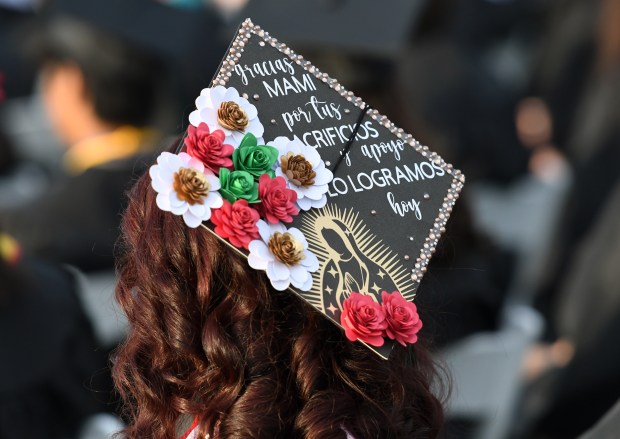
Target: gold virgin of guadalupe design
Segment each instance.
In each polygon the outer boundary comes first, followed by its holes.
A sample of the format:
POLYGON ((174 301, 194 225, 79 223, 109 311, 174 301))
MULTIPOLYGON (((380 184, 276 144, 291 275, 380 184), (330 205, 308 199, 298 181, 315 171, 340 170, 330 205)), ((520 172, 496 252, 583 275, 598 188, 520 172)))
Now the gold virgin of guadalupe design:
POLYGON ((351 209, 341 209, 334 205, 329 205, 324 208, 310 211, 303 218, 301 229, 308 241, 310 250, 317 255, 320 265, 315 277, 312 289, 303 295, 309 302, 334 319, 338 320, 342 305, 352 292, 358 292, 369 295, 379 303, 382 291, 400 291, 407 300, 413 299, 415 288, 408 272, 397 255, 368 229, 359 217, 359 213, 351 209))

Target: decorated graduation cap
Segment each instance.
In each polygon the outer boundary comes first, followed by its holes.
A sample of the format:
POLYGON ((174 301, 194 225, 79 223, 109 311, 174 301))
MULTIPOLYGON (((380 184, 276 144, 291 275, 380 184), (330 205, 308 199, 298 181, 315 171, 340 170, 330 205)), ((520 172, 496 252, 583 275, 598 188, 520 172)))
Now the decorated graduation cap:
POLYGON ((242 24, 210 87, 203 90, 196 101, 196 108, 189 116, 190 125, 177 154, 162 153, 150 172, 159 208, 182 216, 189 227, 205 227, 247 258, 249 267, 264 271, 275 289, 292 291, 345 330, 348 339, 362 342, 386 359, 394 343, 413 344, 422 325, 413 302, 416 290, 464 182, 463 175, 355 95, 248 19, 242 24))

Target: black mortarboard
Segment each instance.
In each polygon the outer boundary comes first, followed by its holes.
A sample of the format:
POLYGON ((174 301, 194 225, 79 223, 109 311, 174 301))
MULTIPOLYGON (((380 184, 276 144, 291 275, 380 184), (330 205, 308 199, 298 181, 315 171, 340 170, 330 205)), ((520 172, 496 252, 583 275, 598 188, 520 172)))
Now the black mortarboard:
POLYGON ((155 54, 171 58, 186 54, 190 50, 195 50, 201 47, 204 53, 219 47, 214 39, 220 33, 220 22, 214 15, 199 11, 193 11, 169 6, 154 0, 51 0, 44 10, 44 15, 49 19, 67 17, 84 22, 139 47, 144 48, 155 54))
MULTIPOLYGON (((192 228, 202 225, 222 237, 248 258, 251 267, 265 270, 275 288, 283 290, 288 287, 332 320, 339 324, 345 300, 355 291, 371 297, 377 305, 385 301, 381 291, 399 291, 405 299, 412 300, 464 182, 464 176, 441 158, 339 84, 337 80, 322 72, 248 19, 242 24, 209 89, 204 89, 197 101, 197 109, 190 116, 190 127, 182 149, 190 154, 175 156, 164 152, 152 170, 153 186, 158 193, 158 206, 181 215, 192 228), (297 192, 298 215, 279 204, 272 213, 289 224, 268 225, 270 208, 260 185, 275 183, 278 176, 297 192), (259 221, 260 237, 243 246, 239 243, 248 238, 239 222, 251 222, 251 215, 231 220, 233 213, 220 196, 232 203, 253 206, 267 222, 259 221), (179 196, 183 184, 197 184, 196 174, 188 171, 198 160, 211 170, 196 194, 205 196, 199 204, 188 195, 179 196), (259 180, 258 198, 251 174, 266 162, 259 180), (309 188, 321 186, 317 193, 305 192, 303 178, 310 179, 309 188), (281 239, 288 226, 295 229, 288 243, 281 239), (204 136, 218 130, 220 138, 205 143, 204 136), (204 152, 203 145, 219 145, 213 155, 204 152), (291 161, 301 158, 303 167, 292 171, 291 161), (304 265, 312 275, 308 276, 294 264, 304 265), (313 166, 315 171, 305 173, 303 166, 313 166), (239 170, 238 178, 233 184, 233 174, 239 170), (312 254, 301 253, 302 246, 312 254), (256 146, 266 143, 273 148, 256 146)), ((381 347, 371 347, 386 359, 393 344, 388 339, 381 347)))
POLYGON ((405 47, 427 3, 423 0, 390 0, 389 7, 375 0, 254 0, 249 2, 243 14, 268 29, 280 38, 301 49, 314 48, 321 50, 339 50, 383 58, 396 55, 405 47), (301 19, 293 19, 289 17, 304 17, 301 19))

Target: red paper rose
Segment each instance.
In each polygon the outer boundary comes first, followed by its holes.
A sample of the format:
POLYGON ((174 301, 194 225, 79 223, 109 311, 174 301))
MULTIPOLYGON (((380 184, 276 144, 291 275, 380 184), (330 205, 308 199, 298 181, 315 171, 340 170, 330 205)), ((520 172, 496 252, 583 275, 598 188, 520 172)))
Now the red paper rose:
POLYGON ((224 144, 225 134, 222 130, 216 130, 211 133, 206 123, 201 123, 197 128, 190 124, 188 130, 188 134, 184 141, 188 154, 197 159, 203 162, 205 166, 215 173, 219 175, 219 168, 225 168, 232 169, 233 164, 230 158, 234 150, 233 146, 228 144, 224 144))
POLYGON ((419 317, 415 303, 406 300, 397 290, 390 294, 383 290, 382 295, 382 306, 387 323, 386 334, 389 338, 395 340, 404 346, 408 343, 413 345, 417 340, 417 334, 422 327, 422 322, 419 317))
POLYGON ((353 292, 343 303, 343 308, 340 319, 340 323, 344 327, 346 336, 350 341, 354 341, 358 339, 373 346, 382 346, 384 342, 384 336, 387 323, 381 305, 377 303, 369 296, 353 292))
POLYGON ((243 247, 248 249, 250 241, 261 238, 258 231, 257 222, 260 217, 257 211, 248 205, 247 199, 239 199, 232 204, 228 201, 224 200, 223 206, 219 209, 212 211, 211 221, 216 225, 214 232, 223 238, 227 238, 231 243, 237 247, 243 247))
POLYGON ((295 191, 287 188, 286 181, 283 177, 276 177, 272 179, 269 175, 264 174, 259 178, 258 189, 259 198, 261 202, 258 207, 265 220, 270 223, 276 223, 279 221, 288 222, 292 222, 294 216, 298 214, 299 210, 295 203, 297 199, 297 195, 295 191))

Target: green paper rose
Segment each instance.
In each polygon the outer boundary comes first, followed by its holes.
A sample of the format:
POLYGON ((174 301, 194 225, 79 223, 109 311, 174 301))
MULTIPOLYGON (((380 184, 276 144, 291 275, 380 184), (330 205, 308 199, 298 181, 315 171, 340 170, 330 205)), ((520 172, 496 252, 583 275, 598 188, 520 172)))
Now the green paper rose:
POLYGON ((278 150, 274 147, 266 145, 258 145, 256 137, 252 134, 248 133, 243 138, 238 148, 233 151, 232 158, 235 171, 245 171, 249 173, 258 181, 261 175, 268 174, 271 178, 275 178, 275 173, 272 169, 278 158, 278 150))
POLYGON ((222 197, 232 203, 239 199, 245 199, 249 203, 256 203, 260 201, 258 197, 258 184, 250 173, 236 170, 232 172, 226 168, 220 168, 219 176, 221 187, 219 191, 222 197))

